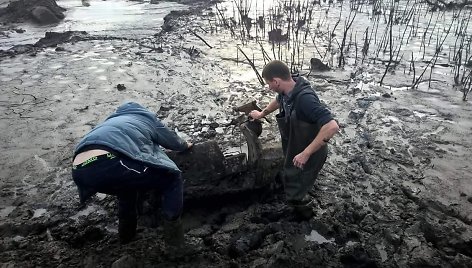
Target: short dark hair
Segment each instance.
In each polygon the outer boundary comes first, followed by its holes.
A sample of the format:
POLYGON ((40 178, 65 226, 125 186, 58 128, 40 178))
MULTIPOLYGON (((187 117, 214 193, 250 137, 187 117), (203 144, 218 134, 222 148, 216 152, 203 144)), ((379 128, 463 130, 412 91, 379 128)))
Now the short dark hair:
POLYGON ((274 60, 265 65, 262 72, 262 77, 269 81, 273 80, 275 78, 280 78, 283 80, 289 80, 291 79, 291 75, 290 70, 287 65, 283 62, 278 60, 274 60))

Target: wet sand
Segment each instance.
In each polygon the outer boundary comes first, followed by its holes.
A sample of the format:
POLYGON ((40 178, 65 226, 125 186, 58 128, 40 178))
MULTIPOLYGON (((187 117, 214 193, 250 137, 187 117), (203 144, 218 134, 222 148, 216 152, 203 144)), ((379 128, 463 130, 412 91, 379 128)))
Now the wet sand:
MULTIPOLYGON (((119 39, 104 38, 59 44, 62 49, 50 48, 0 59, 2 152, 0 162, 6 168, 1 170, 0 219, 0 263, 23 267, 52 266, 107 266, 129 254, 133 263, 143 267, 194 266, 219 267, 283 267, 295 265, 308 267, 472 267, 472 198, 471 169, 467 161, 471 155, 472 107, 446 82, 433 83, 430 89, 422 85, 416 90, 404 90, 402 75, 391 75, 386 82, 391 87, 381 87, 372 83, 371 77, 360 75, 351 80, 349 71, 337 70, 309 77, 321 99, 329 106, 342 126, 341 133, 332 141, 329 158, 311 194, 315 198, 317 215, 308 221, 294 219, 279 193, 250 202, 236 200, 221 207, 204 207, 187 210, 184 215, 186 238, 191 246, 179 252, 170 251, 163 243, 161 229, 150 227, 145 214, 139 221, 141 239, 124 246, 118 243, 115 201, 113 197, 100 195, 85 208, 78 207, 78 197, 69 173, 73 147, 84 134, 126 100, 137 101, 155 111, 168 124, 197 142, 214 138, 226 153, 245 145, 237 129, 226 125, 237 115, 231 108, 255 99, 263 108, 274 96, 260 86, 250 66, 240 62, 232 39, 226 35, 197 31, 213 48, 209 48, 190 31, 207 27, 208 10, 196 10, 183 16, 176 16, 172 31, 134 37, 119 39), (117 84, 123 84, 126 90, 117 90, 117 84)), ((263 125, 263 146, 277 144, 279 140, 274 120, 263 125)), ((380 73, 372 66, 371 73, 380 73)))

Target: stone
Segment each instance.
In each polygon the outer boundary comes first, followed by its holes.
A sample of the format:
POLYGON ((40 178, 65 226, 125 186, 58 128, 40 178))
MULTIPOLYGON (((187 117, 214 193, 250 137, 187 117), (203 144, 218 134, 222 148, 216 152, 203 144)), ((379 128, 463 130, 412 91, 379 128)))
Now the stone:
POLYGON ((118 91, 121 91, 126 90, 126 86, 123 84, 117 84, 116 88, 117 88, 118 91))
POLYGON ((312 58, 310 59, 311 71, 328 71, 331 69, 319 59, 317 58, 312 58))
POLYGON ((40 24, 52 24, 60 22, 60 19, 55 15, 53 11, 52 12, 49 8, 42 6, 37 6, 36 8, 35 6, 31 12, 31 15, 34 20, 40 24))

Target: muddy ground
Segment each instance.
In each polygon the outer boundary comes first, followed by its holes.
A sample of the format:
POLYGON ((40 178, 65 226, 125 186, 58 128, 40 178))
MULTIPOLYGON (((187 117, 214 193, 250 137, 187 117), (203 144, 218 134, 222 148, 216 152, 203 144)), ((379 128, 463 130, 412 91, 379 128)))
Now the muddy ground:
MULTIPOLYGON (((472 192, 470 160, 471 156, 472 106, 461 100, 461 94, 445 83, 433 83, 431 88, 421 86, 415 90, 406 90, 392 74, 386 82, 390 87, 376 86, 370 75, 352 76, 349 71, 337 70, 309 76, 321 99, 330 107, 342 128, 331 144, 329 158, 311 194, 315 201, 316 216, 305 221, 295 218, 284 204, 280 189, 268 189, 264 194, 248 192, 229 198, 187 205, 184 217, 187 247, 176 252, 164 246, 159 218, 153 217, 145 205, 139 223, 139 240, 122 246, 117 239, 117 224, 115 198, 101 194, 84 207, 79 206, 76 189, 71 179, 70 168, 73 147, 81 136, 102 120, 125 100, 137 101, 155 111, 169 125, 196 142, 215 139, 227 155, 244 149, 244 141, 237 128, 229 124, 237 114, 230 108, 255 99, 263 107, 274 95, 260 86, 250 66, 238 62, 233 40, 207 30, 211 10, 201 3, 191 5, 188 11, 174 12, 161 32, 137 39, 108 36, 82 35, 50 47, 24 46, 12 52, 3 51, 0 60, 1 143, 0 242, 0 263, 5 267, 185 267, 472 267, 472 192), (211 45, 211 49, 189 30, 195 31, 211 45)), ((279 141, 275 123, 264 123, 261 139, 264 147, 277 146, 279 141)), ((244 179, 244 172, 233 179, 244 179)), ((383 73, 372 67, 371 73, 383 73)))

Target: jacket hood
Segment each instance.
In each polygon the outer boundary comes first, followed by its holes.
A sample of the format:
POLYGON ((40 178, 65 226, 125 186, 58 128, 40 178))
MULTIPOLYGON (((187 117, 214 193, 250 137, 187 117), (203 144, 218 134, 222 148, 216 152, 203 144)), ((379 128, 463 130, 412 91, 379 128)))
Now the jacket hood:
POLYGON ((300 92, 302 92, 304 89, 311 88, 310 82, 305 79, 306 78, 299 76, 301 77, 292 78, 294 79, 296 83, 288 101, 288 102, 292 102, 300 92))
POLYGON ((127 114, 138 114, 147 115, 147 117, 150 113, 149 110, 148 110, 139 104, 134 102, 126 102, 118 107, 116 111, 111 115, 107 118, 109 119, 120 115, 127 114))

